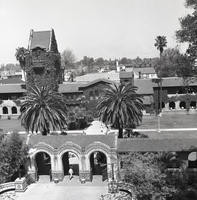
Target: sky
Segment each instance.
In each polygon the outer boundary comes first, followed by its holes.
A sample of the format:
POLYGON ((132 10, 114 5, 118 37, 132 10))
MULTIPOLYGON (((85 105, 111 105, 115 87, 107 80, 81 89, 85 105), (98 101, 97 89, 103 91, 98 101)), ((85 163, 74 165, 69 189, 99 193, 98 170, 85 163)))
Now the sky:
POLYGON ((16 47, 27 47, 29 38, 30 30, 38 31, 54 29, 60 54, 64 49, 71 49, 79 61, 83 56, 87 56, 96 58, 101 57, 114 59, 118 59, 122 57, 135 58, 138 56, 142 58, 156 57, 159 53, 154 46, 156 36, 163 35, 167 36, 168 47, 173 48, 178 44, 174 32, 180 28, 179 18, 185 16, 188 12, 184 5, 185 0, 0 0, 0 64, 17 63, 15 57, 16 47))

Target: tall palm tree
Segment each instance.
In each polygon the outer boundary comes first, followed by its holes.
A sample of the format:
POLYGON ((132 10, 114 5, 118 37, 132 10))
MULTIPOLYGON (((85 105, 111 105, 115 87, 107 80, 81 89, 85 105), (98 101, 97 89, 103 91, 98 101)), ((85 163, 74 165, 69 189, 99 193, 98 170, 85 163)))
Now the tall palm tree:
POLYGON ((155 47, 159 50, 160 54, 160 58, 161 57, 164 50, 164 47, 168 46, 167 45, 167 43, 166 36, 157 36, 155 40, 156 41, 154 45, 155 45, 155 47))
MULTIPOLYGON (((155 47, 159 50, 160 54, 160 60, 161 58, 162 54, 164 50, 164 47, 168 46, 167 45, 167 41, 166 36, 157 36, 155 40, 156 41, 154 45, 155 45, 155 47)), ((158 85, 160 89, 160 92, 158 92, 158 114, 159 114, 163 111, 162 110, 162 78, 161 76, 158 80, 158 85)), ((160 132, 160 115, 159 115, 158 116, 158 132, 160 132)))
POLYGON ((25 100, 22 104, 21 109, 21 113, 20 117, 21 119, 21 123, 25 128, 27 131, 36 132, 40 131, 43 135, 47 135, 50 131, 51 130, 61 130, 67 123, 66 124, 67 114, 67 108, 64 100, 62 95, 55 91, 48 89, 48 87, 44 87, 44 86, 40 88, 36 86, 31 88, 30 87, 30 91, 25 98, 25 100))
POLYGON ((142 119, 143 102, 139 95, 135 92, 137 88, 131 85, 131 84, 124 85, 120 84, 119 86, 115 85, 108 85, 104 91, 103 97, 99 100, 97 107, 97 108, 100 118, 101 121, 108 125, 112 125, 112 127, 119 129, 119 138, 123 138, 123 128, 133 125, 136 125, 140 123, 142 119))

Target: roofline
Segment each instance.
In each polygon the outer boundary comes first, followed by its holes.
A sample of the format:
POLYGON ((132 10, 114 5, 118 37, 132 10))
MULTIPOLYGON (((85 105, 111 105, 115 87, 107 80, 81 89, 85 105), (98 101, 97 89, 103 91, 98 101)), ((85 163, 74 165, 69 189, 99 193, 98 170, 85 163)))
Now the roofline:
POLYGON ((51 47, 52 39, 52 31, 53 29, 51 27, 50 34, 50 40, 48 50, 51 51, 51 47))
POLYGON ((100 79, 102 78, 91 81, 90 82, 83 85, 84 86, 79 86, 79 88, 84 88, 94 84, 102 81, 107 83, 110 84, 115 84, 115 82, 104 78, 100 79))
POLYGON ((32 38, 34 30, 32 29, 31 28, 30 33, 28 45, 28 50, 30 50, 31 42, 32 42, 32 38))

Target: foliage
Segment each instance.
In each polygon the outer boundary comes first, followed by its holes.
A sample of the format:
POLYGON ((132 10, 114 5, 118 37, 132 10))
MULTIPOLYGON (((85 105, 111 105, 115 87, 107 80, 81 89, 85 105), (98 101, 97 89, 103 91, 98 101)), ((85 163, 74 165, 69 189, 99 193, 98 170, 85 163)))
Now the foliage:
POLYGON ((122 137, 127 138, 148 138, 148 136, 142 133, 134 131, 131 129, 126 129, 124 133, 124 136, 122 137))
POLYGON ((126 169, 125 176, 125 181, 133 185, 133 189, 136 197, 137 197, 137 200, 151 200, 153 195, 156 194, 160 194, 160 195, 163 199, 168 196, 172 196, 176 191, 176 190, 173 186, 168 183, 166 179, 167 175, 161 171, 160 166, 158 161, 159 155, 158 153, 140 153, 134 152, 136 153, 130 153, 129 155, 125 155, 123 158, 124 162, 123 164, 123 168, 126 169))
POLYGON ((91 121, 92 122, 93 120, 93 115, 92 113, 87 111, 83 108, 76 108, 73 110, 68 112, 68 130, 79 130, 84 129, 88 127, 91 121))
POLYGON ((16 55, 15 53, 16 58, 19 62, 23 70, 24 70, 26 66, 25 67, 26 63, 26 57, 29 53, 29 51, 23 47, 18 47, 16 50, 16 55))
POLYGON ((158 49, 160 53, 160 58, 164 50, 164 47, 168 46, 167 45, 167 43, 166 36, 157 36, 155 40, 155 42, 154 46, 158 49))
POLYGON ((27 146, 25 146, 22 139, 19 135, 19 134, 15 132, 8 136, 4 136, 2 140, 0 142, 0 161, 1 159, 0 166, 0 183, 10 181, 13 175, 18 171, 21 166, 25 164, 27 157, 27 146))
POLYGON ((64 128, 66 126, 67 122, 67 110, 66 103, 62 95, 59 93, 55 91, 51 90, 47 87, 42 87, 40 88, 36 86, 33 88, 31 88, 31 90, 27 95, 25 98, 26 100, 22 103, 21 108, 21 124, 29 131, 36 132, 40 131, 43 135, 49 134, 50 130, 60 130, 64 128))
POLYGON ((197 1, 193 0, 186 0, 186 6, 193 9, 193 13, 186 16, 180 19, 181 29, 176 32, 176 35, 179 42, 185 42, 189 43, 189 45, 186 52, 189 57, 191 62, 193 65, 193 74, 197 75, 197 68, 194 63, 197 56, 196 51, 197 53, 197 40, 196 42, 197 34, 196 28, 197 24, 197 1))
POLYGON ((63 67, 64 66, 67 68, 74 66, 74 64, 76 60, 74 53, 71 51, 73 50, 67 49, 63 51, 61 57, 63 67))
POLYGON ((169 48, 165 50, 164 50, 161 57, 157 62, 155 65, 155 69, 159 77, 163 77, 184 76, 191 76, 192 70, 192 66, 187 56, 180 53, 179 49, 177 48, 169 48))
POLYGON ((122 85, 122 84, 118 86, 114 84, 115 85, 108 85, 104 90, 102 98, 100 98, 98 102, 97 109, 99 113, 100 120, 108 125, 110 125, 115 128, 119 129, 119 138, 123 138, 123 128, 126 127, 133 127, 134 125, 138 125, 141 122, 142 118, 143 103, 141 97, 136 92, 137 88, 131 85, 132 84, 122 85))

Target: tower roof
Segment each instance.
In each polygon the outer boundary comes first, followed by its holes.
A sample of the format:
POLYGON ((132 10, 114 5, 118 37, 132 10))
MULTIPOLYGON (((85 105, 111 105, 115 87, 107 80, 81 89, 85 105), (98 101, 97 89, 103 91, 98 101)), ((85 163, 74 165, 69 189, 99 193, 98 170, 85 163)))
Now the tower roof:
POLYGON ((31 30, 30 35, 28 49, 31 50, 35 49, 36 48, 41 48, 46 50, 47 51, 58 51, 57 49, 57 45, 55 37, 54 30, 52 29, 48 31, 37 31, 31 30))

